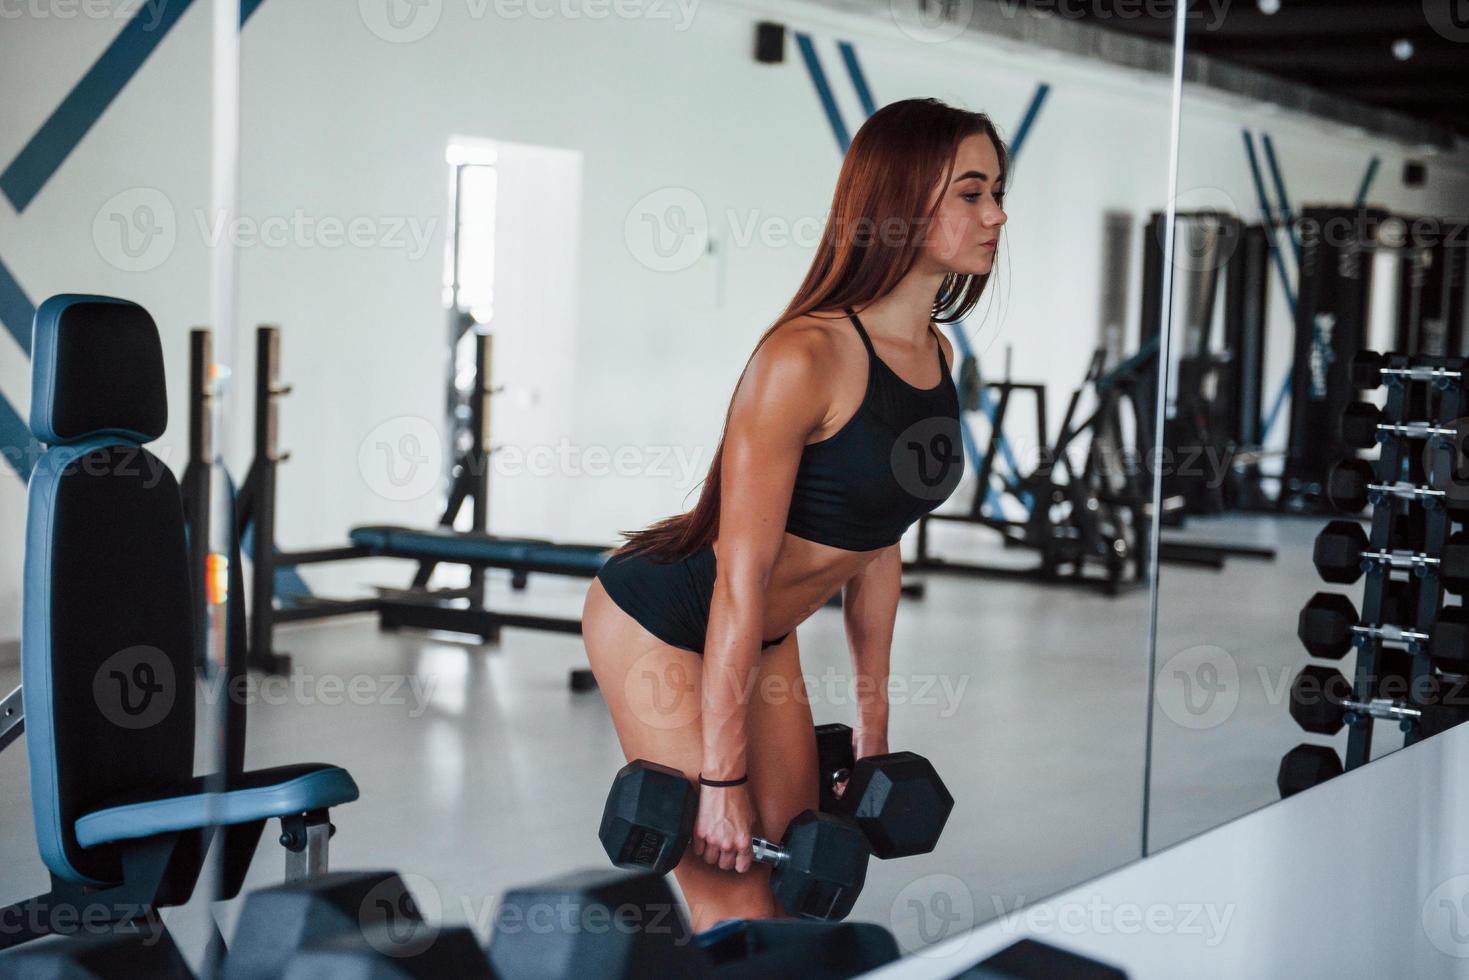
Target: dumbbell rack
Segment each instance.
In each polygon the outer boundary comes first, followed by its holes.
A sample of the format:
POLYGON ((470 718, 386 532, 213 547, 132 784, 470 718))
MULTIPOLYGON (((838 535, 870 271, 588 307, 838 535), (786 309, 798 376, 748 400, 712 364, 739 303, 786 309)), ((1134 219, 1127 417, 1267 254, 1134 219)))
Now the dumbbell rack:
MULTIPOLYGON (((1463 358, 1390 355, 1382 365, 1390 369, 1443 369, 1443 375, 1418 380, 1389 372, 1379 376, 1388 393, 1381 421, 1386 424, 1420 422, 1451 425, 1464 414, 1463 358)), ((1352 698, 1358 702, 1405 694, 1408 706, 1419 707, 1416 697, 1429 689, 1435 670, 1422 641, 1409 642, 1406 650, 1388 648, 1380 635, 1358 635, 1352 698)), ((1370 545, 1375 552, 1410 551, 1434 557, 1440 554, 1453 526, 1454 516, 1440 501, 1407 499, 1377 494, 1372 502, 1370 545)), ((1445 594, 1438 565, 1427 564, 1411 570, 1404 603, 1389 602, 1392 569, 1376 566, 1367 573, 1361 608, 1361 624, 1371 626, 1395 625, 1422 635, 1431 635, 1445 594)), ((1396 484, 1401 481, 1436 489, 1452 488, 1457 447, 1439 437, 1423 438, 1379 431, 1380 452, 1373 466, 1377 484, 1396 484)), ((1374 718, 1362 715, 1349 727, 1345 770, 1356 768, 1370 760, 1374 718)), ((1416 742, 1422 736, 1415 724, 1404 724, 1404 746, 1416 742)))

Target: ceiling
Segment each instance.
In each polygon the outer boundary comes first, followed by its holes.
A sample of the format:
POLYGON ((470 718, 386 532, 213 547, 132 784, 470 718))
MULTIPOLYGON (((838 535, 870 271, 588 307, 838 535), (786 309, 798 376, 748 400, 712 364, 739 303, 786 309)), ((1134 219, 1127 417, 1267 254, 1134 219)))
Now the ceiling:
MULTIPOLYGON (((1275 14, 1265 14, 1260 7, 1273 5, 1270 0, 1192 0, 1187 31, 1187 50, 1296 81, 1344 98, 1395 111, 1453 130, 1461 137, 1469 137, 1469 4, 1462 0, 1274 0, 1275 14), (1431 24, 1425 10, 1434 10, 1444 21, 1431 24), (1454 6, 1459 7, 1457 24, 1448 19, 1454 6), (1407 58, 1394 56, 1395 43, 1407 58)), ((1017 3, 1094 26, 1168 42, 1173 34, 1172 2, 1161 0, 989 0, 1012 10, 1017 3)))

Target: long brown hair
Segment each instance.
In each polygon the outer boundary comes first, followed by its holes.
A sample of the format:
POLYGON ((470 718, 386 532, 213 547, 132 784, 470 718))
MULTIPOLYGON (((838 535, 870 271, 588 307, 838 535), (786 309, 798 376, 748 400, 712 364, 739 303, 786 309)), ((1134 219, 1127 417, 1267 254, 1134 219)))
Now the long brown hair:
MULTIPOLYGON (((896 101, 876 111, 859 129, 845 155, 833 197, 827 226, 806 276, 784 312, 756 343, 755 351, 783 324, 812 312, 866 306, 891 291, 913 267, 940 203, 928 204, 935 185, 948 185, 960 143, 972 134, 989 136, 1000 160, 1001 180, 1008 170, 1007 149, 987 114, 953 108, 935 98, 896 101), (926 214, 920 222, 906 217, 926 214)), ((677 561, 716 540, 719 527, 721 466, 724 438, 723 431, 694 509, 660 521, 640 531, 623 533, 627 540, 616 553, 640 552, 658 561, 677 561)), ((961 320, 974 308, 986 286, 990 275, 948 275, 933 300, 932 318, 941 324, 961 320)), ((725 431, 733 408, 733 397, 725 417, 725 431)), ((748 370, 748 359, 735 390, 748 370)))

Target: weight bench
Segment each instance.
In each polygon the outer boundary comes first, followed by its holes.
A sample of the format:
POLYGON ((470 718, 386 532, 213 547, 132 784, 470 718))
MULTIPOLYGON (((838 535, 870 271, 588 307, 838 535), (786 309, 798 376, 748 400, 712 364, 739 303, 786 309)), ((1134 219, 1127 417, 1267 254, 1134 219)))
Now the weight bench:
POLYGON ((201 776, 195 773, 196 647, 205 633, 197 628, 194 586, 204 584, 203 568, 192 569, 181 490, 169 468, 143 446, 162 435, 168 421, 163 360, 155 323, 142 306, 98 296, 58 295, 43 302, 34 319, 30 431, 46 448, 30 476, 23 587, 22 694, 36 838, 51 880, 50 892, 0 909, 0 950, 52 933, 155 920, 159 908, 188 902, 216 835, 222 848, 217 899, 237 896, 267 819, 281 820, 289 879, 325 870, 330 808, 357 799, 358 787, 342 767, 312 763, 247 772, 241 767, 201 776))
MULTIPOLYGON (((611 550, 601 545, 560 544, 540 539, 502 537, 441 527, 428 530, 386 525, 373 525, 352 528, 349 538, 362 557, 387 557, 414 560, 430 567, 438 563, 460 564, 473 569, 499 568, 511 571, 515 583, 533 572, 588 578, 595 577, 611 550)), ((511 613, 488 609, 476 597, 460 592, 386 593, 376 601, 382 628, 410 627, 447 630, 479 636, 486 643, 497 641, 502 626, 528 628, 580 634, 580 619, 511 613), (469 598, 468 605, 456 606, 448 603, 459 598, 469 598)))

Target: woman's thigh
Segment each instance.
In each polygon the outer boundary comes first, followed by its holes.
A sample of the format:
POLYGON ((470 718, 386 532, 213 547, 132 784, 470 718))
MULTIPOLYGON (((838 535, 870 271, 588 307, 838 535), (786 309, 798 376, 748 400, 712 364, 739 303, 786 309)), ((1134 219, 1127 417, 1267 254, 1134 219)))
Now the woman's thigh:
MULTIPOLYGON (((641 759, 677 768, 695 781, 701 768, 703 752, 701 719, 702 657, 659 641, 618 608, 594 579, 584 608, 583 631, 589 659, 627 759, 641 759)), ((788 822, 803 809, 816 806, 816 757, 810 711, 801 679, 797 641, 793 632, 784 642, 763 652, 748 692, 748 758, 750 791, 757 815, 756 833, 778 840, 788 822)), ((764 918, 781 914, 769 892, 769 869, 758 864, 744 875, 711 866, 689 852, 674 871, 697 931, 726 918, 764 918)))

